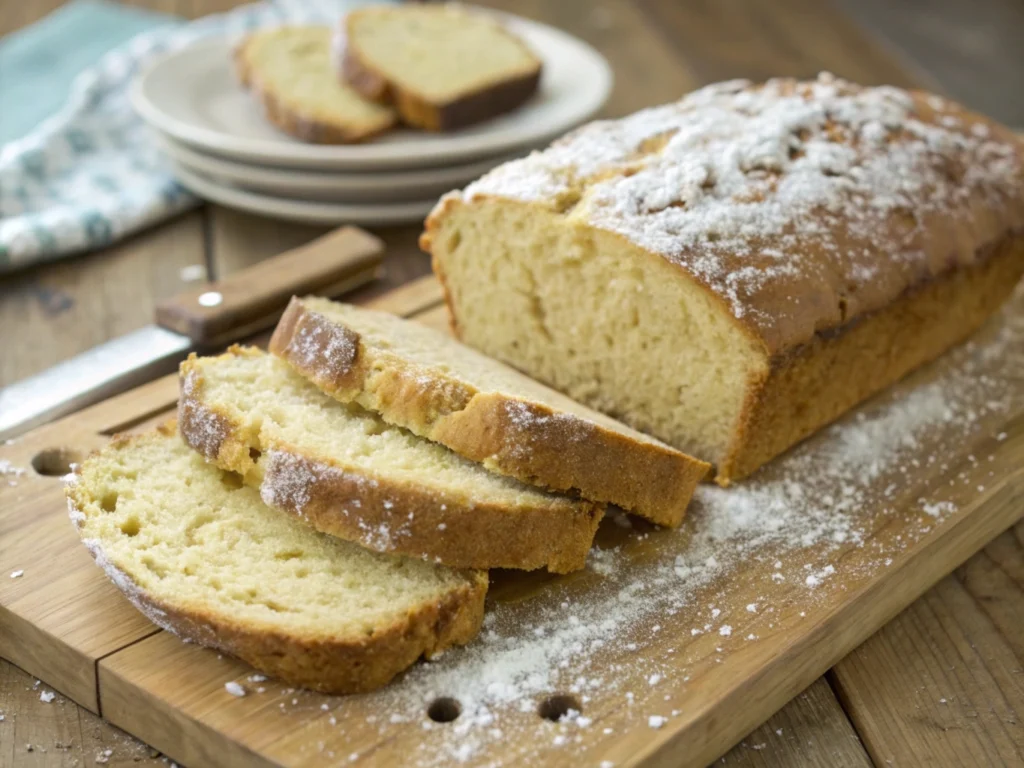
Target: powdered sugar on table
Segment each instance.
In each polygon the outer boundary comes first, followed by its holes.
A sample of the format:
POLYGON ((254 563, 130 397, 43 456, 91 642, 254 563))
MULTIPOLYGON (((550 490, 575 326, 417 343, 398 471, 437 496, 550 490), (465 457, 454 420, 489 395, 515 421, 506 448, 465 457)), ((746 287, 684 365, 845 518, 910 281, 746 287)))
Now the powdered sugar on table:
MULTIPOLYGON (((951 470, 968 444, 996 443, 1008 416, 1024 411, 1024 291, 1018 291, 1011 309, 963 348, 815 437, 747 481, 727 489, 701 485, 687 519, 678 531, 658 530, 641 521, 622 517, 634 530, 624 531, 610 514, 585 575, 551 582, 524 600, 513 581, 492 585, 492 604, 479 640, 412 669, 400 682, 372 695, 364 705, 345 700, 331 715, 337 720, 336 742, 345 743, 347 706, 366 712, 386 712, 404 723, 422 724, 410 765, 435 766, 478 760, 493 749, 515 749, 518 760, 542 753, 559 737, 559 754, 585 764, 600 762, 602 739, 614 739, 618 730, 656 723, 666 727, 683 711, 688 685, 731 662, 731 648, 770 641, 778 630, 828 609, 850 585, 884 571, 920 540, 959 514, 956 490, 977 481, 951 470), (554 693, 572 696, 579 708, 554 724, 537 717, 538 704, 554 693), (436 724, 425 716, 429 704, 441 696, 458 700, 462 712, 453 723, 436 724), (921 479, 949 471, 949 482, 922 493, 921 479), (754 592, 735 592, 743 582, 754 592), (898 524, 899 536, 884 533, 898 524)), ((968 455, 964 472, 985 469, 984 457, 968 455)), ((390 724, 366 721, 384 737, 390 724)))

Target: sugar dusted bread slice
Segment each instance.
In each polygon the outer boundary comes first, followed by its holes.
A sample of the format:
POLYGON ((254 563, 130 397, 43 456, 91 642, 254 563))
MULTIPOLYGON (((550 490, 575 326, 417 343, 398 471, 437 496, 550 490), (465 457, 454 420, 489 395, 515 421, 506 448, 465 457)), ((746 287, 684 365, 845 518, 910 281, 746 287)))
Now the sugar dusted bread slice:
POLYGON ((419 658, 474 639, 482 622, 487 574, 453 569, 375 552, 319 533, 261 502, 257 491, 243 485, 238 476, 215 468, 183 444, 171 425, 145 435, 119 438, 81 464, 67 490, 71 517, 89 551, 118 588, 156 624, 188 640, 222 650, 292 684, 330 693, 364 692, 383 685, 419 658))
POLYGON ((582 568, 604 509, 596 504, 544 492, 492 473, 443 447, 387 423, 369 411, 330 398, 276 357, 254 349, 235 347, 222 357, 188 359, 181 366, 180 430, 187 443, 222 468, 239 473, 258 486, 264 502, 292 513, 319 530, 382 552, 396 552, 456 567, 537 569, 566 572, 582 568))
POLYGON ((447 195, 428 218, 422 241, 444 286, 454 331, 464 342, 715 466, 720 483, 743 476, 973 332, 1012 291, 1024 268, 1024 147, 1008 129, 939 97, 887 87, 866 88, 823 75, 814 81, 729 82, 703 88, 680 101, 579 129, 543 151, 499 167, 461 192, 447 195))
POLYGON ((409 4, 395 7, 380 6, 356 10, 345 17, 340 43, 343 47, 342 72, 344 79, 367 98, 393 105, 406 124, 434 131, 453 130, 506 112, 525 102, 538 88, 543 64, 523 42, 486 13, 445 5, 432 6, 409 4))
POLYGON ((663 525, 678 525, 696 485, 710 467, 588 408, 431 328, 387 314, 317 298, 294 299, 277 327, 269 348, 322 390, 344 402, 354 402, 381 415, 388 422, 439 443, 499 473, 556 491, 574 491, 593 501, 613 503, 663 525))
POLYGON ((326 144, 352 143, 361 141, 385 131, 396 123, 397 115, 391 108, 364 98, 354 89, 339 80, 336 76, 331 53, 331 30, 325 26, 271 28, 252 33, 236 48, 235 61, 239 78, 261 103, 268 118, 276 127, 304 141, 326 144))

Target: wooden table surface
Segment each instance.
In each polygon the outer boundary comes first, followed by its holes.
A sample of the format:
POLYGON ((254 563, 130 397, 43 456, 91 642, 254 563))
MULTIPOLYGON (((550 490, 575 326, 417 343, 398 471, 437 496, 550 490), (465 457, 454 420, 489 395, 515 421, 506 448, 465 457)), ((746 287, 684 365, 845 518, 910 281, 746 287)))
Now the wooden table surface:
MULTIPOLYGON (((1018 45, 1024 24, 1024 0, 917 0, 908 3, 885 0, 559 0, 489 0, 485 3, 553 24, 589 41, 608 57, 616 73, 615 90, 603 114, 616 116, 673 99, 702 83, 735 77, 808 76, 823 69, 863 82, 921 86, 946 93, 1009 124, 1024 128, 1024 46, 1018 45)), ((924 596, 734 748, 721 762, 749 766, 1023 765, 1024 754, 1024 522, 1018 523, 924 596)), ((112 248, 0 279, 0 326, 3 330, 0 387, 150 321, 156 300, 186 288, 195 272, 211 280, 319 235, 325 229, 266 220, 211 205, 190 212, 112 248)), ((39 698, 45 687, 16 667, 0 659, 0 766, 164 765, 167 759, 59 695, 49 704, 39 698)), ((388 275, 377 291, 428 273, 428 259, 416 249, 417 226, 373 230, 388 242, 388 275)), ((60 5, 60 0, 0 0, 0 35, 28 24, 60 5)), ((192 17, 235 6, 234 0, 141 0, 146 7, 192 17)))

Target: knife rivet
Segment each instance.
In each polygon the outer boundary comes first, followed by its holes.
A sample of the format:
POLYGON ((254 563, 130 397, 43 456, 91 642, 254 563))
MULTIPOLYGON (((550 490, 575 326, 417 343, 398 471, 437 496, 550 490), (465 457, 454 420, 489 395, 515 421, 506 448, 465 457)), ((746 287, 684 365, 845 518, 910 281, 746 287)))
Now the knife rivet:
POLYGON ((204 307, 215 307, 222 303, 223 298, 221 293, 214 291, 202 293, 198 298, 198 303, 204 307))

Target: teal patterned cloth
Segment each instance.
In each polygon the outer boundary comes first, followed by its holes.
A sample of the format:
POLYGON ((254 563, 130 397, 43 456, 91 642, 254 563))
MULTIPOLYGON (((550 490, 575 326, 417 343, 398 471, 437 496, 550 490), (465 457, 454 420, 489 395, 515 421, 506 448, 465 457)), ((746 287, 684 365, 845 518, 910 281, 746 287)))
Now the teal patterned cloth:
POLYGON ((355 0, 269 0, 187 23, 111 3, 89 0, 56 12, 37 24, 0 41, 0 181, 0 273, 102 247, 196 205, 199 201, 176 182, 147 128, 130 107, 128 92, 133 77, 150 59, 209 36, 224 36, 233 40, 253 28, 284 23, 335 23, 346 10, 362 3, 355 0), (50 113, 54 103, 63 103, 56 113, 50 113), (3 116, 17 110, 16 119, 3 116), (49 115, 33 128, 30 123, 49 115))

